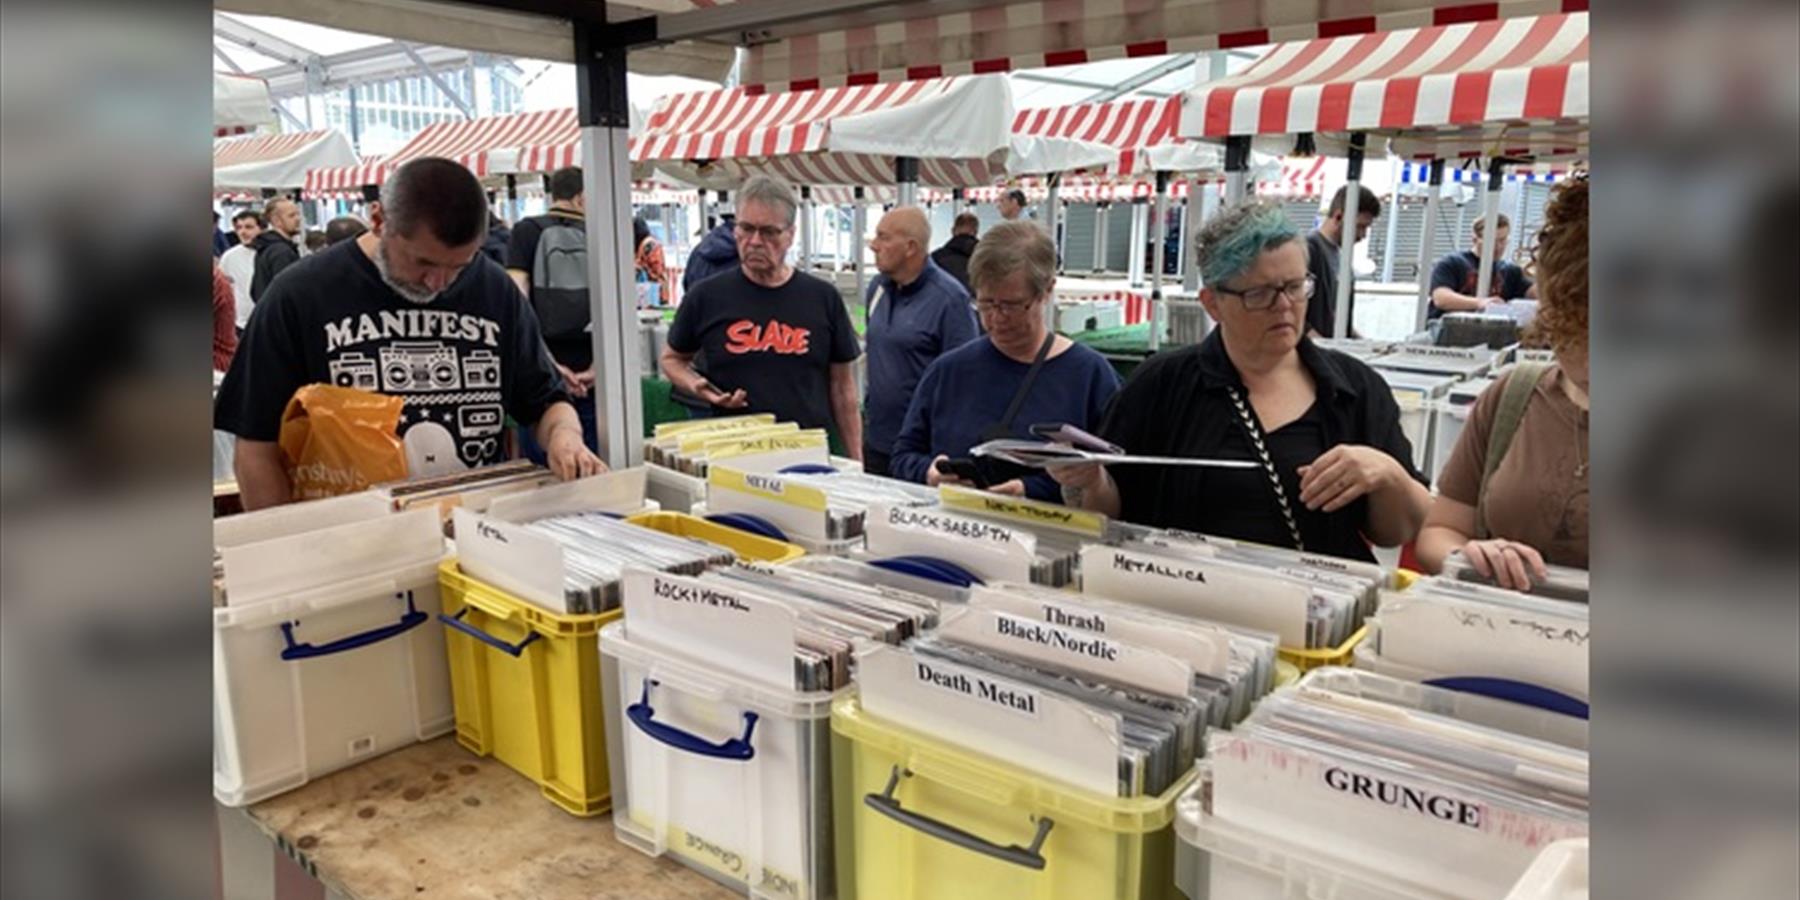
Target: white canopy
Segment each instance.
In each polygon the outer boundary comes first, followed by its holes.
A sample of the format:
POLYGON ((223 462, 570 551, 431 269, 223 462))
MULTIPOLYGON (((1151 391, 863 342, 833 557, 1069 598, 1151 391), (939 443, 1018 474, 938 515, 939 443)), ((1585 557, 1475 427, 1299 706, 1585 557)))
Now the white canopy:
POLYGON ((330 130, 232 138, 215 141, 213 182, 215 190, 257 190, 266 188, 287 189, 304 187, 308 170, 324 167, 356 165, 359 161, 349 140, 341 131, 330 130))
POLYGON ((213 98, 215 135, 222 136, 246 133, 261 127, 272 127, 277 123, 267 83, 262 78, 214 71, 213 98))

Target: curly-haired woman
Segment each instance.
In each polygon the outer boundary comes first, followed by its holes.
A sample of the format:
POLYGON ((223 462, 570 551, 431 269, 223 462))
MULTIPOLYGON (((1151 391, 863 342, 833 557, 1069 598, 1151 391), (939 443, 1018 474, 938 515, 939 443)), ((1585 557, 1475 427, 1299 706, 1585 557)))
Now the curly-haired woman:
POLYGON ((1415 546, 1419 560, 1426 571, 1437 572, 1451 553, 1461 549, 1475 569, 1504 587, 1525 589, 1546 574, 1545 563, 1586 569, 1589 557, 1588 394, 1588 180, 1579 173, 1555 188, 1536 239, 1533 266, 1540 301, 1533 336, 1552 348, 1556 362, 1546 365, 1519 364, 1497 381, 1478 400, 1452 454, 1439 477, 1439 492, 1415 546))

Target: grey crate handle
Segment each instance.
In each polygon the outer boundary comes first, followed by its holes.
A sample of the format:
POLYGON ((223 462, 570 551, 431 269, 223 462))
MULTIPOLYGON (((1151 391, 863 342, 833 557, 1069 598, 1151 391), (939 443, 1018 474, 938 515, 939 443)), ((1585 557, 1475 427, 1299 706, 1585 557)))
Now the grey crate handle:
POLYGON ((900 823, 957 846, 1032 870, 1044 870, 1046 862, 1041 849, 1054 823, 1047 817, 1038 819, 1036 835, 1028 848, 1015 845, 1001 846, 946 823, 903 808, 900 802, 894 795, 903 773, 896 764, 884 792, 865 794, 864 803, 876 811, 900 823))

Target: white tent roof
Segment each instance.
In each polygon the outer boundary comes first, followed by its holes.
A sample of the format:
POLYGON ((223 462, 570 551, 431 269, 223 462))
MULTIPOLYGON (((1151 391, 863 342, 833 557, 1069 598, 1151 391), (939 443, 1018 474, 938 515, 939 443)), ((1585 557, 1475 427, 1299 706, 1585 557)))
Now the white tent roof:
POLYGON ((321 167, 355 165, 358 159, 348 138, 341 132, 331 130, 232 138, 215 141, 213 182, 215 190, 257 190, 265 188, 286 189, 304 187, 308 170, 321 167))
POLYGON ((276 121, 267 83, 260 78, 218 72, 214 72, 213 87, 213 101, 215 134, 219 136, 245 133, 265 126, 272 127, 276 121))

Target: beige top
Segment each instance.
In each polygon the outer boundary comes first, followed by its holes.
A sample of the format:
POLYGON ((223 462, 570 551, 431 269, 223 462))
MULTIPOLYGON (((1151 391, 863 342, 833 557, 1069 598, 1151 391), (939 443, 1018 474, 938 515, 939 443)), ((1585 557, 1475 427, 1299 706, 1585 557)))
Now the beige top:
MULTIPOLYGON (((1489 487, 1486 508, 1487 529, 1490 535, 1524 543, 1540 551, 1547 563, 1587 569, 1589 557, 1588 415, 1564 392, 1561 369, 1553 368, 1536 386, 1512 442, 1489 487)), ((1467 424, 1438 479, 1440 495, 1475 508, 1493 424, 1508 376, 1496 380, 1475 403, 1467 424)))

